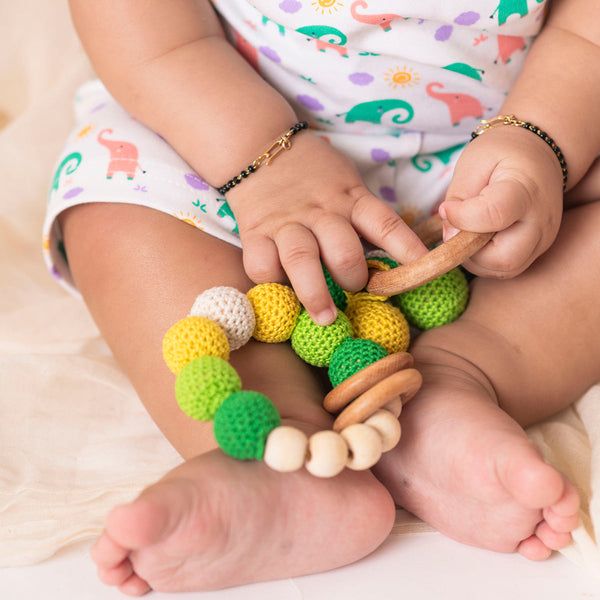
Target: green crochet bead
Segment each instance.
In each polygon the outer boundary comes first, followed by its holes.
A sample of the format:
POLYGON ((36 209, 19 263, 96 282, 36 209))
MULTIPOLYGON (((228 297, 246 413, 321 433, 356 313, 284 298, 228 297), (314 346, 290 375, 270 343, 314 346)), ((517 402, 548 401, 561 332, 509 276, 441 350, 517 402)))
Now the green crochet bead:
POLYGON ((175 387, 175 394, 179 405, 183 412, 194 419, 201 421, 209 421, 213 419, 216 411, 225 399, 233 393, 241 390, 241 381, 235 369, 225 360, 219 357, 207 355, 193 359, 184 366, 177 377, 175 387))
POLYGON ((304 308, 300 314, 291 337, 292 348, 303 360, 312 365, 320 367, 328 366, 333 353, 345 339, 352 336, 352 326, 347 316, 339 310, 337 318, 331 325, 321 326, 314 323, 304 308))
POLYGON ((354 374, 364 368, 388 355, 386 351, 380 344, 368 339, 358 339, 348 338, 336 349, 331 358, 328 373, 331 384, 335 387, 354 374))
POLYGON ((452 322, 460 316, 467 306, 469 295, 469 290, 467 281, 461 270, 456 268, 432 281, 417 288, 393 297, 391 302, 402 311, 409 323, 422 330, 426 330, 452 322))
POLYGON ((322 268, 329 291, 334 303, 337 308, 343 311, 347 308, 347 297, 345 293, 342 289, 333 279, 331 275, 322 263, 322 268))
POLYGON ((278 411, 269 399, 258 392, 243 390, 234 393, 224 400, 214 417, 213 430, 215 438, 221 449, 231 457, 241 460, 262 460, 267 437, 272 430, 280 425, 280 417, 278 411))

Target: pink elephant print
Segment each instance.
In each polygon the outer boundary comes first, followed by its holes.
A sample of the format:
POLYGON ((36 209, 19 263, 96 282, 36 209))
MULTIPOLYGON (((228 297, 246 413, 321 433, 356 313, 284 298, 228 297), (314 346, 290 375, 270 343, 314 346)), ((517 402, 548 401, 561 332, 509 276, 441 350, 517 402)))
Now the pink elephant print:
POLYGON ((350 8, 353 19, 359 22, 367 24, 379 25, 385 33, 391 30, 391 21, 402 17, 396 14, 377 14, 369 15, 357 12, 358 7, 365 9, 368 9, 368 3, 364 0, 356 0, 351 6, 350 8))
POLYGON ((518 36, 512 36, 498 35, 497 37, 499 53, 495 61, 497 64, 500 60, 504 64, 509 63, 514 53, 520 50, 525 50, 526 46, 525 38, 518 36))
POLYGON ((463 119, 471 117, 481 120, 484 116, 485 109, 476 97, 462 93, 444 92, 438 91, 444 88, 443 84, 436 82, 431 82, 426 87, 426 92, 429 96, 446 104, 449 110, 451 122, 453 126, 458 125, 463 119))
POLYGON ((138 152, 137 148, 133 143, 125 141, 106 139, 103 134, 113 134, 113 129, 104 129, 98 135, 97 139, 99 143, 109 149, 110 153, 110 159, 107 171, 106 178, 111 179, 116 172, 124 172, 130 181, 134 178, 137 169, 142 170, 138 162, 138 152))

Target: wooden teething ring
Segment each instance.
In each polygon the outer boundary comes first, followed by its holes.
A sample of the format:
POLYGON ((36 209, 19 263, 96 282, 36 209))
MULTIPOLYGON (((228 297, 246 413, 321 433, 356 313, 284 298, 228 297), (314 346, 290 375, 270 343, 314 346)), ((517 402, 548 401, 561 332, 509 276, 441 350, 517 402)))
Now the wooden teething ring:
POLYGON ((398 396, 402 398, 403 403, 413 397, 421 387, 422 379, 420 372, 415 369, 410 368, 395 373, 384 379, 359 396, 340 413, 333 424, 333 430, 338 432, 355 423, 361 423, 398 396))
MULTIPOLYGON (((376 271, 372 272, 367 288, 368 292, 375 295, 384 295, 388 296, 402 293, 428 283, 459 265, 489 242, 494 233, 477 233, 462 231, 449 240, 432 250, 426 255, 414 261, 387 271, 376 271)), ((415 232, 423 242, 428 247, 441 240, 442 228, 441 217, 437 214, 414 228, 415 232)))
POLYGON ((382 380, 396 372, 413 366, 414 361, 411 354, 404 352, 401 352, 389 355, 362 369, 339 384, 325 396, 323 403, 325 409, 331 413, 338 413, 345 407, 370 388, 382 380))

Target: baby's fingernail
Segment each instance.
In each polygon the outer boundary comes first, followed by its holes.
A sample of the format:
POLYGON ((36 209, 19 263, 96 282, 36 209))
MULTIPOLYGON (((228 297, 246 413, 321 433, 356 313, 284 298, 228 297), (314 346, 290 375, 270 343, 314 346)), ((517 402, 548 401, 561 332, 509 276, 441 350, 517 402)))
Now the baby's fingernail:
POLYGON ((447 241, 454 237, 458 232, 459 234, 459 229, 455 228, 451 226, 446 226, 445 228, 444 226, 443 239, 445 241, 447 241))
POLYGON ((443 204, 439 207, 438 211, 440 216, 443 220, 447 220, 447 214, 445 206, 443 204))
POLYGON ((322 311, 316 315, 313 319, 316 324, 323 326, 330 325, 336 320, 337 316, 337 312, 331 309, 327 309, 322 311))

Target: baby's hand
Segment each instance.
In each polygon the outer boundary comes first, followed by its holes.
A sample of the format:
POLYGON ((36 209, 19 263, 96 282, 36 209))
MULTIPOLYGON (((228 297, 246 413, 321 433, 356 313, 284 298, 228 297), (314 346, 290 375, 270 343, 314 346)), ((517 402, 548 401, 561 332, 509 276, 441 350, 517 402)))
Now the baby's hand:
POLYGON ((409 262, 426 253, 426 248, 394 211, 368 191, 354 166, 328 143, 311 132, 303 132, 294 138, 291 149, 280 153, 269 166, 263 166, 227 194, 228 201, 236 217, 243 249, 244 265, 247 275, 256 283, 289 281, 314 321, 320 324, 329 324, 335 320, 337 312, 327 288, 321 264, 321 259, 336 282, 346 291, 358 291, 367 284, 368 273, 360 237, 381 248, 401 262, 409 262))
POLYGON ((464 264, 475 275, 497 278, 509 278, 520 274, 553 243, 558 232, 562 214, 562 174, 556 157, 547 144, 532 133, 513 126, 499 126, 484 133, 466 147, 458 162, 444 202, 439 208, 444 224, 444 238, 448 239, 458 230, 477 232, 498 232, 486 246, 464 264))

